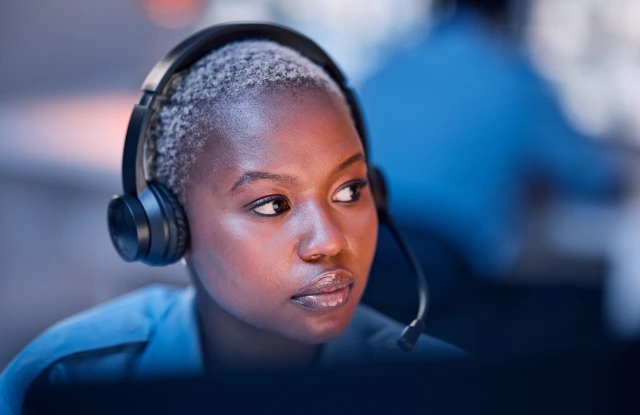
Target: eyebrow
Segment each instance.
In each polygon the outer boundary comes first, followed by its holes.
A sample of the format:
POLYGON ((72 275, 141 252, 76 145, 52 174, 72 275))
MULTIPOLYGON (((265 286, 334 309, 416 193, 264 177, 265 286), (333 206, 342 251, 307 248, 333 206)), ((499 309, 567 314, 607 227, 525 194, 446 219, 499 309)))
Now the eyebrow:
MULTIPOLYGON (((236 193, 240 187, 259 180, 268 180, 293 184, 297 183, 297 178, 291 175, 283 174, 279 174, 261 171, 250 171, 243 174, 238 181, 237 180, 230 190, 231 194, 236 193)), ((332 176, 344 170, 356 162, 365 160, 364 154, 362 152, 358 152, 347 159, 335 168, 330 175, 332 176)))
POLYGON ((289 183, 296 183, 297 179, 293 176, 284 174, 278 174, 266 172, 258 171, 250 171, 243 174, 237 182, 231 187, 230 193, 234 193, 238 191, 239 188, 250 183, 254 182, 258 180, 268 180, 289 183))
POLYGON ((363 153, 362 152, 358 152, 347 159, 334 169, 331 173, 332 176, 344 170, 350 166, 351 165, 358 161, 365 161, 365 158, 363 153))

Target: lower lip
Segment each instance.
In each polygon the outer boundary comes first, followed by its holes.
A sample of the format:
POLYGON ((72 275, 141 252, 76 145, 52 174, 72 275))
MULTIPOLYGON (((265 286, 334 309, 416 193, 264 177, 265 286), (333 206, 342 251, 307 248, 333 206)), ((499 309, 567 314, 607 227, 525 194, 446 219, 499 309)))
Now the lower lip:
POLYGON ((349 285, 349 286, 338 290, 326 293, 310 295, 292 298, 291 300, 294 304, 299 305, 309 310, 322 312, 327 311, 332 311, 341 308, 348 303, 353 285, 349 285))

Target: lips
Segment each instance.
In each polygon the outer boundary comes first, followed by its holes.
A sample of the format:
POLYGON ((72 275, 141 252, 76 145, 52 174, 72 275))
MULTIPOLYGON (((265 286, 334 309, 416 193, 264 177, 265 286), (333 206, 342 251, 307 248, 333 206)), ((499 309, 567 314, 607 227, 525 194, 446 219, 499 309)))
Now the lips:
POLYGON ((336 310, 347 304, 350 298, 354 279, 353 275, 347 270, 341 268, 324 272, 317 277, 309 284, 300 289, 298 292, 291 297, 291 303, 313 311, 327 311, 336 310))

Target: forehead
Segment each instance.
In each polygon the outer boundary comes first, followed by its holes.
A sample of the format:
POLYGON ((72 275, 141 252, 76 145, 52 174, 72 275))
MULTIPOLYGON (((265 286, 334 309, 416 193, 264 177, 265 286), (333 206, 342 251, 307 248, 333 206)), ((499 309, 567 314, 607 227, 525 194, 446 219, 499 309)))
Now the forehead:
POLYGON ((333 93, 310 87, 273 87, 265 90, 246 91, 227 100, 215 109, 214 124, 201 158, 204 163, 215 165, 216 169, 233 173, 240 171, 265 169, 276 170, 286 166, 290 169, 302 170, 314 165, 338 163, 344 158, 363 150, 348 109, 342 99, 333 93))

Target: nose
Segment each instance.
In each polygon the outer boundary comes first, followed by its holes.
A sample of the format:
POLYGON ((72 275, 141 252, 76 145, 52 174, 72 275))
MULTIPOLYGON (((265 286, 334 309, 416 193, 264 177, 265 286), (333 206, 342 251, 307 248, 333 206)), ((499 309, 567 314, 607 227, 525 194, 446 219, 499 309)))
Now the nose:
POLYGON ((332 218, 327 209, 317 208, 309 208, 302 220, 304 230, 297 247, 298 256, 305 261, 315 261, 325 257, 333 257, 337 255, 348 246, 348 241, 332 218))

